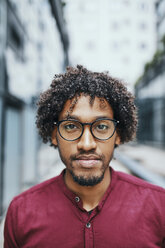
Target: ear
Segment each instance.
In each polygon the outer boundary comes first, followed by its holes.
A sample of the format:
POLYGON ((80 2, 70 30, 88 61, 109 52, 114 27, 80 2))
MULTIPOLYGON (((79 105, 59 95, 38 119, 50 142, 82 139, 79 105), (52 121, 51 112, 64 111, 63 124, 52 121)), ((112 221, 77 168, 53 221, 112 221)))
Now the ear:
POLYGON ((115 145, 117 145, 118 146, 121 142, 120 138, 118 134, 116 134, 115 145))
POLYGON ((52 143, 56 148, 58 146, 57 137, 57 127, 55 127, 55 129, 53 131, 51 137, 52 143))

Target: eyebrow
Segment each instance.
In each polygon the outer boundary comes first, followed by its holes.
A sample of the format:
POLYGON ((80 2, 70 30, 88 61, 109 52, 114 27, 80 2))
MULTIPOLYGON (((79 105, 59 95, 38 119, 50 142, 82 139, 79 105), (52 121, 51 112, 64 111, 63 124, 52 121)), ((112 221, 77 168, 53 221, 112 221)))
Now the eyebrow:
MULTIPOLYGON (((80 118, 78 116, 72 115, 65 115, 64 118, 65 119, 77 120, 80 121, 80 118)), ((92 119, 96 120, 99 119, 105 119, 103 118, 107 119, 105 118, 111 118, 112 120, 112 117, 104 116, 96 116, 92 119)))

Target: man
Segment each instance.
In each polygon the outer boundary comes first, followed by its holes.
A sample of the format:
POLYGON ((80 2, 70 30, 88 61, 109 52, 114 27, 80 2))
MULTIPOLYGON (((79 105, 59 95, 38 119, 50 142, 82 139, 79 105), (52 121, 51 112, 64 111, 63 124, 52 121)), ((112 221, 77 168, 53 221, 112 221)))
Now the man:
POLYGON ((85 248, 150 248, 165 247, 165 190, 132 176, 119 172, 114 171, 109 165, 113 156, 114 148, 120 144, 132 140, 135 134, 137 121, 136 116, 136 110, 132 96, 121 82, 104 73, 97 73, 89 71, 81 66, 75 68, 69 68, 65 74, 56 75, 49 89, 41 95, 38 105, 37 126, 44 142, 50 142, 53 146, 58 148, 61 159, 67 168, 58 176, 31 188, 13 199, 8 210, 5 226, 5 248, 13 247, 32 248, 85 248))

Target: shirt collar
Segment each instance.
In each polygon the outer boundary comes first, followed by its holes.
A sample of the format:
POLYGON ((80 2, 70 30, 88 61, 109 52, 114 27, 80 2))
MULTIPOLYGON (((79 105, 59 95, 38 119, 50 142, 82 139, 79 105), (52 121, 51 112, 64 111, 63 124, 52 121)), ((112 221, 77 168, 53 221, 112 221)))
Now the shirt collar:
MULTIPOLYGON (((64 181, 64 176, 66 169, 64 169, 61 173, 59 177, 59 185, 61 189, 65 195, 73 204, 77 206, 83 211, 86 211, 83 208, 81 199, 73 192, 68 189, 64 181)), ((103 206, 106 201, 107 198, 113 189, 117 178, 116 172, 110 166, 110 171, 111 179, 110 184, 107 189, 102 199, 98 205, 97 208, 98 211, 102 211, 101 210, 103 206)))

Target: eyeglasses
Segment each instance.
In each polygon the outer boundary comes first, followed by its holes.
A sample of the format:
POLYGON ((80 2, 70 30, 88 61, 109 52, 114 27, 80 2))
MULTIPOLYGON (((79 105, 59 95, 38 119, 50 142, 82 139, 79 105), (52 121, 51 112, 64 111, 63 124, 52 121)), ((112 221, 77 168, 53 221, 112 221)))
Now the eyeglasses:
POLYGON ((113 119, 105 118, 101 118, 94 121, 95 122, 87 123, 83 123, 79 121, 75 120, 69 120, 71 119, 65 120, 63 120, 58 122, 54 122, 55 125, 57 125, 58 131, 61 137, 65 140, 69 141, 73 141, 79 139, 83 134, 85 125, 89 125, 90 127, 91 135, 92 133, 93 137, 99 140, 107 140, 111 138, 114 134, 116 129, 116 127, 119 122, 119 121, 113 119))

